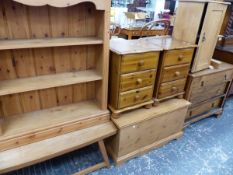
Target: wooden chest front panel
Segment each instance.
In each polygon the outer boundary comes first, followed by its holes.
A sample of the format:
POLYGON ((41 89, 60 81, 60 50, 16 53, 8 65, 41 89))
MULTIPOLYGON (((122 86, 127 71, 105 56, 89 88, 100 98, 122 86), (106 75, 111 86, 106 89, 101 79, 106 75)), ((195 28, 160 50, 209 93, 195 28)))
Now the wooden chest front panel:
POLYGON ((224 83, 232 80, 232 73, 233 71, 231 70, 227 71, 226 71, 213 74, 202 76, 198 77, 193 79, 192 83, 192 87, 191 87, 194 92, 195 92, 199 89, 205 87, 210 87, 210 88, 216 85, 222 84, 224 83))
POLYGON ((135 125, 120 129, 119 134, 119 148, 118 157, 123 156, 137 150, 141 148, 149 145, 155 142, 165 138, 171 135, 179 132, 182 131, 184 122, 185 115, 187 111, 187 108, 184 108, 159 116, 153 118, 136 124, 135 125))
POLYGON ((122 56, 121 67, 121 74, 124 73, 128 73, 138 71, 140 71, 152 69, 156 69, 158 65, 159 56, 159 52, 149 52, 151 53, 146 53, 136 54, 126 55, 122 56))
POLYGON ((187 65, 180 65, 168 67, 163 68, 161 77, 161 81, 162 83, 176 80, 180 79, 187 78, 189 70, 189 64, 185 64, 187 65))
POLYGON ((152 70, 150 70, 141 72, 133 73, 122 75, 121 74, 120 83, 120 91, 122 92, 134 89, 136 89, 148 86, 154 85, 155 78, 156 74, 156 70, 154 69, 152 70))
POLYGON ((220 107, 222 102, 222 98, 217 99, 212 100, 202 103, 201 103, 198 105, 194 107, 191 107, 188 111, 187 115, 186 116, 186 120, 204 113, 210 111, 212 109, 214 109, 220 107))
POLYGON ((162 98, 174 95, 179 93, 184 92, 185 85, 186 81, 186 79, 181 79, 179 80, 174 81, 167 83, 162 83, 159 88, 158 95, 159 100, 161 98, 162 98))
POLYGON ((141 103, 148 101, 152 99, 153 90, 153 86, 148 86, 150 87, 140 88, 142 89, 133 90, 121 93, 120 92, 119 103, 118 107, 121 108, 122 108, 135 105, 141 103))
POLYGON ((194 50, 193 48, 189 49, 181 49, 165 51, 163 57, 164 61, 164 65, 162 66, 169 66, 183 64, 189 64, 191 63, 194 50))
POLYGON ((214 86, 210 88, 208 87, 201 88, 191 92, 190 96, 190 100, 189 100, 192 104, 196 104, 209 99, 213 98, 213 97, 222 95, 226 93, 228 83, 223 83, 225 84, 219 84, 221 85, 214 86))

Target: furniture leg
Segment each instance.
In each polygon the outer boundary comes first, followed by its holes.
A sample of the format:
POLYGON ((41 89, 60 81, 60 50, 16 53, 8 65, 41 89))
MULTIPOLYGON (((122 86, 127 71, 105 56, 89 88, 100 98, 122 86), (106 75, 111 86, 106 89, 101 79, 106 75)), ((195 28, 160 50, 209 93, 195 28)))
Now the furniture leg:
POLYGON ((106 166, 109 167, 110 167, 110 163, 108 157, 105 145, 103 141, 104 140, 102 140, 98 142, 98 145, 101 152, 103 158, 106 166))
POLYGON ((77 173, 73 174, 74 175, 85 175, 92 172, 97 170, 101 168, 108 167, 110 167, 110 164, 106 150, 105 145, 103 141, 104 140, 100 140, 99 142, 98 140, 98 145, 101 153, 104 160, 104 162, 99 163, 93 166, 83 170, 77 173))

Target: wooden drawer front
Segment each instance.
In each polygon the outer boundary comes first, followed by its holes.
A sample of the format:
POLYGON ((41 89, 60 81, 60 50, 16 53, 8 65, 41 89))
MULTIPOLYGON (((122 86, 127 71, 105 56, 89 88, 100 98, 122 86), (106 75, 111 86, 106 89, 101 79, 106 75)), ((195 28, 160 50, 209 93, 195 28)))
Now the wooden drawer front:
POLYGON ((214 74, 204 76, 196 78, 193 79, 192 85, 191 87, 193 92, 193 90, 195 91, 199 89, 200 88, 206 87, 210 87, 210 88, 216 85, 222 84, 224 83, 232 80, 232 70, 224 72, 222 72, 214 74))
POLYGON ((215 100, 214 100, 206 102, 207 103, 201 103, 201 104, 190 109, 189 110, 187 114, 186 119, 188 119, 204 113, 210 111, 212 109, 217 108, 221 106, 222 98, 220 98, 215 100))
POLYGON ((195 91, 192 91, 190 97, 189 101, 193 104, 199 103, 206 100, 210 99, 214 97, 222 95, 226 93, 227 83, 224 84, 216 86, 214 86, 211 88, 201 88, 195 91))
POLYGON ((187 65, 181 65, 169 67, 165 67, 162 72, 161 81, 162 83, 170 81, 179 80, 177 79, 187 78, 189 70, 189 64, 185 64, 187 65))
POLYGON ((177 49, 179 50, 175 50, 165 51, 164 54, 164 66, 170 66, 180 64, 191 63, 193 55, 193 53, 194 49, 177 49))
POLYGON ((140 54, 126 55, 122 57, 121 68, 121 73, 127 73, 132 72, 145 70, 152 69, 156 69, 158 65, 159 56, 159 52, 154 52, 152 53, 146 53, 140 54))
POLYGON ((171 96, 179 93, 184 92, 185 82, 186 84, 186 79, 180 79, 182 80, 177 80, 172 82, 166 83, 161 84, 159 89, 158 96, 159 99, 162 98, 171 96))
POLYGON ((153 86, 148 86, 150 87, 147 87, 139 89, 126 92, 124 92, 120 94, 119 103, 119 108, 122 108, 130 106, 144 102, 145 102, 152 99, 153 90, 153 86))
POLYGON ((187 112, 187 108, 182 108, 175 111, 170 111, 166 114, 160 116, 156 116, 156 117, 127 127, 120 129, 119 145, 119 149, 118 156, 123 156, 138 150, 155 142, 168 137, 181 131, 182 131, 183 127, 182 124, 184 124, 185 115, 187 112))
POLYGON ((122 92, 134 89, 136 89, 152 85, 154 85, 155 78, 156 74, 156 71, 154 70, 148 70, 150 71, 146 71, 138 73, 134 73, 123 75, 121 75, 120 90, 122 92))

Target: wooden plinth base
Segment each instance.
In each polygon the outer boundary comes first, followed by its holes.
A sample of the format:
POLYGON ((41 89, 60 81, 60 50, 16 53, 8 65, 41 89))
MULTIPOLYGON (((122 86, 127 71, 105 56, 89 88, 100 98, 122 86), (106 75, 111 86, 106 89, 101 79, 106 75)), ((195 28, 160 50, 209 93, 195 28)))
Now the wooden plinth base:
POLYGON ((117 110, 110 106, 109 107, 109 108, 111 111, 112 112, 111 117, 115 118, 119 118, 121 113, 135 109, 142 107, 145 107, 147 109, 151 108, 153 103, 155 102, 152 100, 150 100, 150 101, 142 103, 132 106, 117 110))
POLYGON ((175 139, 179 139, 183 134, 182 130, 181 132, 179 132, 168 137, 159 141, 153 143, 147 146, 141 148, 135 151, 120 157, 117 157, 111 149, 111 147, 107 147, 108 152, 109 152, 113 159, 116 164, 119 165, 128 160, 134 157, 136 157, 142 155, 151 150, 162 146, 166 144, 170 141, 175 139))
POLYGON ((153 106, 156 106, 160 103, 167 100, 174 98, 183 99, 184 98, 183 95, 184 97, 184 92, 177 94, 163 98, 159 99, 154 98, 154 101, 153 106))
POLYGON ((193 117, 192 118, 185 121, 185 123, 184 128, 190 125, 191 124, 203 119, 206 118, 213 116, 214 116, 218 118, 222 115, 223 109, 224 108, 217 108, 219 109, 212 110, 206 113, 193 117))

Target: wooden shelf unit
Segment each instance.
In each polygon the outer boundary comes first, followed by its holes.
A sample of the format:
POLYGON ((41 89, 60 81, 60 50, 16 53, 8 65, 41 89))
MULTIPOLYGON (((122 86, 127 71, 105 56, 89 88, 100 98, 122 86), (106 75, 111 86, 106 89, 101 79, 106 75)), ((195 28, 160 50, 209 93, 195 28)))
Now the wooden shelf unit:
POLYGON ((48 1, 39 2, 35 0, 4 0, 0 5, 0 117, 0 140, 1 146, 0 151, 9 149, 39 141, 84 128, 109 121, 109 112, 107 108, 108 61, 108 31, 109 21, 110 1, 92 0, 76 0, 69 4, 64 0, 55 3, 48 1))

